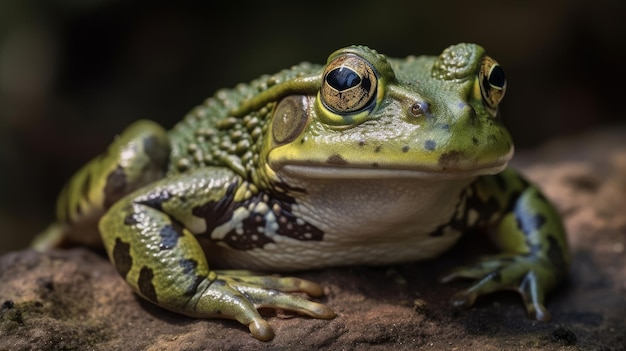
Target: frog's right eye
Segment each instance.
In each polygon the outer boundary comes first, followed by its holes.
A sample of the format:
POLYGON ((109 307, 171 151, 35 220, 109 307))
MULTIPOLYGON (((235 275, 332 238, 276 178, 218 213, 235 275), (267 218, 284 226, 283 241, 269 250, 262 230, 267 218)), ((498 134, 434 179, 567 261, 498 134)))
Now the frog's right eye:
MULTIPOLYGON (((378 80, 377 76, 373 68, 365 59, 353 54, 345 54, 337 57, 328 64, 324 72, 322 86, 319 93, 319 96, 325 108, 334 114, 341 115, 350 115, 366 110, 372 106, 376 99, 378 80)), ((333 124, 344 124, 342 123, 330 123, 333 124)))
POLYGON ((499 64, 495 60, 488 56, 484 56, 481 62, 479 74, 479 81, 483 102, 485 103, 486 107, 493 111, 497 110, 497 106, 502 100, 506 91, 506 87, 507 83, 504 71, 499 64))

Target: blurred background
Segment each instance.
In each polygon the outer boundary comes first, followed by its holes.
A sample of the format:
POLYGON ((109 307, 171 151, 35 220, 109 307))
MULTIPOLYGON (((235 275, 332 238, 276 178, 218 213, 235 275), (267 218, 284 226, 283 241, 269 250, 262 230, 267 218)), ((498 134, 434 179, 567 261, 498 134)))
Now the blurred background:
POLYGON ((622 112, 626 55, 626 1, 426 1, 404 0, 324 1, 272 4, 268 2, 168 1, 75 0, 0 0, 0 254, 23 247, 53 219, 55 197, 67 178, 80 166, 107 147, 114 135, 135 119, 152 118, 168 128, 218 88, 229 87, 304 61, 323 63, 330 52, 350 44, 366 44, 393 58, 422 54, 437 55, 448 45, 460 42, 478 42, 506 69, 509 87, 501 108, 504 120, 513 135, 518 151, 533 148, 559 137, 573 137, 586 131, 625 123, 622 112))

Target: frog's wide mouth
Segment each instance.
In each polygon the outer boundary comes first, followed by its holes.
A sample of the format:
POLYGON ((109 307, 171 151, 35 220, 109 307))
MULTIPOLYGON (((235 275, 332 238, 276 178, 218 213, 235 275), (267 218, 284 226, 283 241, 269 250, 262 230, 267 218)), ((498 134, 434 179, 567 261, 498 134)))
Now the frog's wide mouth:
POLYGON ((451 168, 429 167, 417 167, 395 166, 387 165, 384 167, 361 166, 352 164, 343 166, 336 165, 297 163, 287 163, 271 166, 275 173, 283 176, 299 178, 320 179, 384 179, 397 178, 430 179, 463 179, 492 174, 496 174, 504 170, 508 164, 508 159, 503 159, 493 163, 482 165, 478 167, 461 167, 451 168))

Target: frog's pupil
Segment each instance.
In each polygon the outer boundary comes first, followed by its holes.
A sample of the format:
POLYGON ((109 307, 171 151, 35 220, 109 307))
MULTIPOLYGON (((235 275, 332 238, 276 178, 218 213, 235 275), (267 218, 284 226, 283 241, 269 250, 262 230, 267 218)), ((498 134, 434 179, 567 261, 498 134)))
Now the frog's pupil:
POLYGON ((494 66, 489 75, 488 79, 489 83, 491 86, 500 88, 504 87, 505 83, 505 77, 503 69, 498 65, 494 66))
POLYGON ((343 91, 354 87, 358 85, 362 81, 358 74, 351 69, 346 67, 339 67, 329 72, 326 77, 328 84, 338 91, 343 91))

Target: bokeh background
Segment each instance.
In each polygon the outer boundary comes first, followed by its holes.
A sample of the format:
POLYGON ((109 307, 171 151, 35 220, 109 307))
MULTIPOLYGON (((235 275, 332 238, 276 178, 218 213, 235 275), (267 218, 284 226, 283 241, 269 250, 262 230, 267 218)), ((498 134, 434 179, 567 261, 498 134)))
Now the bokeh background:
POLYGON ((535 148, 558 137, 573 137, 594 128, 605 128, 625 123, 623 115, 626 51, 626 1, 428 1, 400 0, 256 2, 88 0, 0 0, 0 253, 22 248, 53 219, 55 196, 67 178, 81 165, 105 148, 117 132, 137 118, 149 118, 169 127, 218 88, 231 87, 266 73, 272 73, 304 60, 322 63, 331 51, 350 44, 366 44, 389 56, 402 57, 412 54, 435 55, 450 44, 466 41, 480 43, 504 67, 510 84, 502 108, 503 116, 515 139, 518 150, 535 148))

